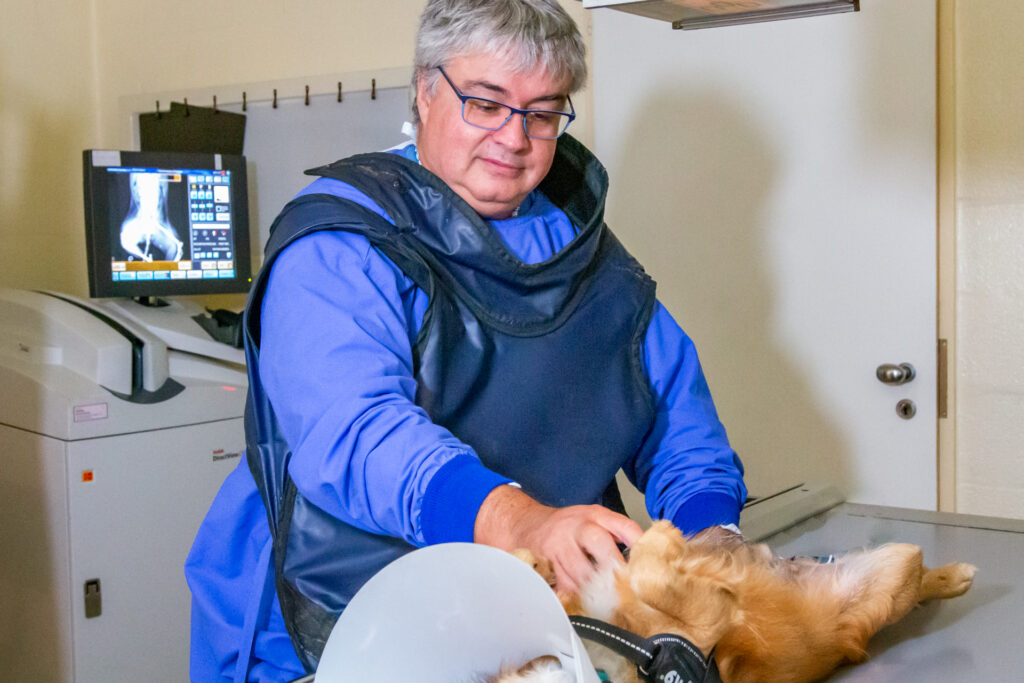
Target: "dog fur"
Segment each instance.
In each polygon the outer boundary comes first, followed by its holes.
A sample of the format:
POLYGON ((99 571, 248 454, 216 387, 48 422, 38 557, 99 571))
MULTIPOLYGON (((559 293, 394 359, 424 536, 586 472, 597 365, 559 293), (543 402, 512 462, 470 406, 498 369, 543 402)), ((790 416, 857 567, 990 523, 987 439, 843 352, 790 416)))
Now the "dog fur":
MULTIPOLYGON (((900 620, 921 601, 960 596, 970 588, 976 568, 963 562, 931 570, 923 566, 921 548, 907 544, 890 544, 844 556, 833 563, 823 564, 811 559, 783 559, 775 556, 765 544, 746 545, 739 536, 723 541, 712 532, 687 539, 667 521, 656 522, 631 548, 627 564, 598 574, 577 594, 559 596, 566 611, 603 620, 648 638, 657 633, 674 633, 691 641, 707 656, 713 649, 723 683, 767 681, 797 683, 821 679, 840 665, 864 661, 867 642, 882 627, 900 620)), ((639 683, 634 666, 598 645, 584 641, 593 662, 616 683, 639 683)), ((534 671, 525 668, 501 673, 495 683, 558 681, 549 660, 534 671)), ((526 550, 514 553, 553 583, 550 564, 526 550)))

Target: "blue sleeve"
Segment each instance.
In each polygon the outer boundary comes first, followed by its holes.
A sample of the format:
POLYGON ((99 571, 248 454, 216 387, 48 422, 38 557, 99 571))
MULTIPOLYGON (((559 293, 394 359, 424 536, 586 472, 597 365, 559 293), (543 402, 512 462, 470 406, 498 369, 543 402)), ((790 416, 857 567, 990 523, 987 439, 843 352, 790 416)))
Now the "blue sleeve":
POLYGON ((730 446, 723 426, 719 419, 693 343, 659 301, 656 305, 645 340, 645 361, 656 398, 656 413, 654 425, 645 443, 631 464, 624 469, 627 476, 645 495, 647 509, 653 519, 668 519, 689 535, 712 525, 738 522, 740 510, 747 494, 743 481, 743 466, 730 446))
POLYGON ((259 372, 284 435, 293 452, 289 471, 298 489, 309 501, 345 522, 371 532, 399 537, 416 545, 448 541, 472 541, 476 512, 489 491, 508 480, 485 468, 473 450, 436 424, 416 404, 411 345, 426 305, 426 297, 393 264, 372 248, 364 237, 345 232, 319 232, 297 240, 278 256, 271 271, 261 311, 262 328, 259 372))

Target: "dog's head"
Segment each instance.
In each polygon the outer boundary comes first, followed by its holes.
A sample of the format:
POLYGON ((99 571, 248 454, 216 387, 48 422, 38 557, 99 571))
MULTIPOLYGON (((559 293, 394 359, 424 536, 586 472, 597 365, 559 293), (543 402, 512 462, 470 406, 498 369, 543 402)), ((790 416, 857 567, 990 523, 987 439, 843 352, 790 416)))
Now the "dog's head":
POLYGON ((678 529, 663 520, 654 524, 631 548, 628 563, 617 571, 616 584, 619 600, 619 616, 629 630, 648 637, 657 633, 672 633, 682 636, 696 645, 707 655, 735 621, 737 609, 737 587, 743 579, 744 569, 742 562, 731 553, 709 544, 685 540, 678 529))

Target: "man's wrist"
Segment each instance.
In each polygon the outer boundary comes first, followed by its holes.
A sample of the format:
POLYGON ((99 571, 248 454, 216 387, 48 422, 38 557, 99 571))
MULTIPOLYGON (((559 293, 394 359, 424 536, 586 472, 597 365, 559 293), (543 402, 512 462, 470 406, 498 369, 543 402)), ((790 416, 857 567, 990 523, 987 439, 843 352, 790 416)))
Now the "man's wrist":
POLYGON ((684 535, 690 536, 705 529, 719 525, 738 524, 741 505, 733 496, 717 491, 697 493, 681 505, 672 518, 673 524, 682 531, 684 535))
POLYGON ((511 485, 495 487, 481 503, 474 525, 474 542, 489 545, 510 551, 524 546, 523 530, 536 526, 530 519, 551 509, 539 503, 523 492, 519 486, 513 482, 506 482, 511 485))
POLYGON ((482 503, 495 488, 513 488, 501 485, 512 481, 486 468, 475 455, 461 454, 451 459, 434 474, 424 494, 420 517, 420 526, 425 543, 429 545, 446 542, 472 542, 474 538, 474 525, 482 503))

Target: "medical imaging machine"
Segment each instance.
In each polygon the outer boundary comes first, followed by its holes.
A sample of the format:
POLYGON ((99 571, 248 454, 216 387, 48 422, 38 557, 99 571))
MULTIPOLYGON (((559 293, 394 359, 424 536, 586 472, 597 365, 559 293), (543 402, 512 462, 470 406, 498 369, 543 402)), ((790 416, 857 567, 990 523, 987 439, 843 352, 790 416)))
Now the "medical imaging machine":
POLYGON ((194 316, 205 317, 199 305, 169 296, 247 291, 249 284, 249 253, 245 164, 243 157, 86 151, 84 160, 90 300, 59 293, 0 289, 0 569, 4 619, 0 620, 0 657, 5 681, 58 683, 110 683, 114 681, 187 681, 190 597, 183 574, 184 561, 200 523, 224 478, 238 463, 244 449, 243 415, 247 384, 242 350, 217 340, 194 316))

